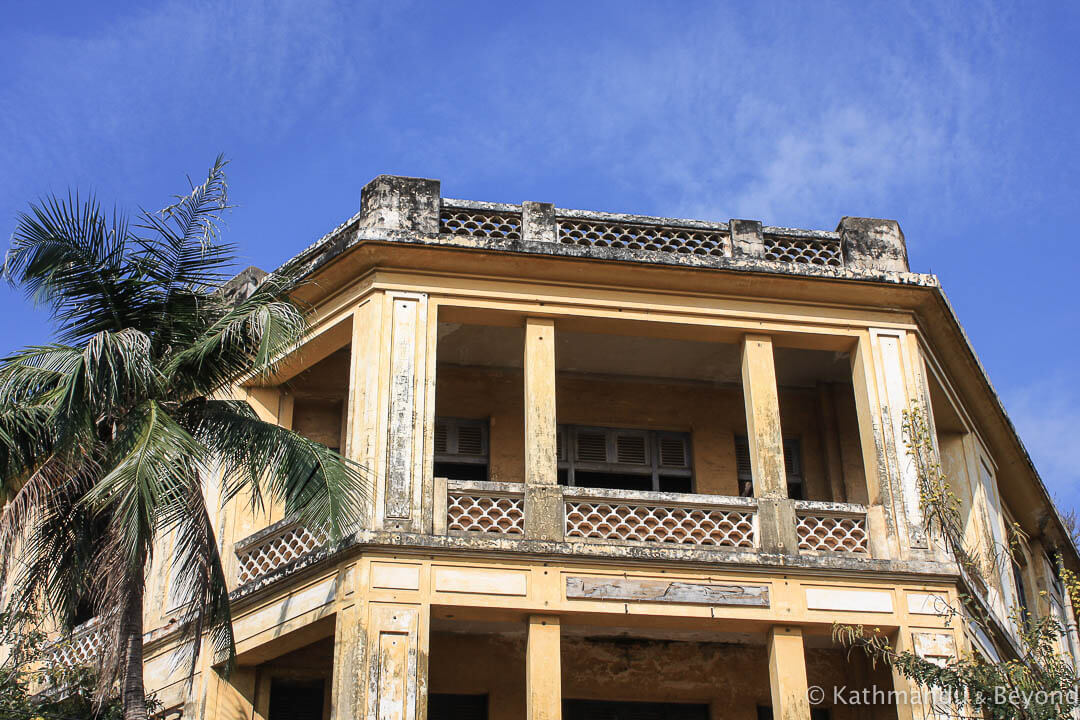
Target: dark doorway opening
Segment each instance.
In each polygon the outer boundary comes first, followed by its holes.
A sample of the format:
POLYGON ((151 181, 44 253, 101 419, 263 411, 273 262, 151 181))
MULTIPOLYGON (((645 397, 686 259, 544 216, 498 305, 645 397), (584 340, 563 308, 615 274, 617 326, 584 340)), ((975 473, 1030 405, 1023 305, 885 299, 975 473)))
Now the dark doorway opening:
POLYGON ((563 720, 709 720, 709 711, 707 705, 671 703, 629 702, 595 701, 590 700, 565 700, 563 704, 563 720))
POLYGON ((269 709, 269 720, 322 720, 325 685, 324 679, 300 680, 275 678, 271 682, 269 709))
POLYGON ((435 694, 430 694, 428 702, 428 720, 487 720, 487 695, 435 694))

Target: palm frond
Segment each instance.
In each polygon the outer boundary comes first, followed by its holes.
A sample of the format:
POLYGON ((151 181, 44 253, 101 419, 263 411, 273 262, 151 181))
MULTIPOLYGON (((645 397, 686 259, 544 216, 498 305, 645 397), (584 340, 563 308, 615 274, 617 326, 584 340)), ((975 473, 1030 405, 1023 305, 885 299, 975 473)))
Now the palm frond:
POLYGON ((52 447, 49 425, 52 410, 47 406, 36 404, 15 404, 0 402, 0 487, 3 491, 0 501, 1 505, 9 494, 16 490, 16 485, 23 482, 43 457, 47 457, 52 447))
POLYGON ((70 194, 64 199, 50 196, 31 206, 30 213, 20 213, 10 249, 5 259, 4 274, 12 284, 20 285, 35 303, 47 304, 61 327, 61 339, 75 341, 105 330, 119 330, 129 325, 131 309, 139 306, 142 284, 128 274, 127 252, 130 236, 126 219, 116 212, 109 219, 92 196, 84 201, 76 194, 70 194))
POLYGON ((234 263, 235 249, 233 245, 220 242, 218 226, 228 205, 224 157, 219 155, 210 169, 204 183, 193 187, 188 195, 177 197, 177 202, 156 213, 143 211, 140 227, 151 232, 149 237, 136 240, 139 248, 135 256, 142 273, 150 284, 150 295, 147 310, 157 315, 153 333, 157 346, 192 340, 191 327, 196 327, 207 296, 228 277, 227 269, 234 263))
POLYGON ((183 421, 202 442, 214 452, 227 479, 226 498, 231 500, 246 489, 258 497, 264 487, 272 495, 284 501, 286 514, 308 524, 328 526, 333 538, 341 538, 362 516, 371 496, 368 474, 362 466, 319 443, 280 426, 260 420, 246 403, 208 401, 196 407, 189 407, 183 421))
POLYGON ((48 394, 58 388, 79 366, 82 360, 82 349, 69 345, 52 344, 52 345, 29 347, 0 361, 0 403, 13 406, 25 403, 44 402, 48 394))
POLYGON ((210 514, 206 505, 198 469, 193 467, 189 471, 194 480, 176 500, 163 518, 163 529, 177 531, 173 556, 171 560, 178 586, 178 597, 190 610, 183 629, 193 648, 190 658, 189 676, 195 672, 200 646, 199 640, 207 629, 216 653, 226 652, 228 659, 227 666, 231 667, 235 656, 228 588, 210 514))
POLYGON ((163 367, 171 383, 188 388, 192 394, 212 396, 244 376, 267 376, 279 360, 299 345, 307 329, 307 322, 303 311, 286 296, 296 286, 293 278, 271 275, 264 280, 251 296, 230 307, 196 339, 191 344, 175 353, 163 367))
POLYGON ((94 582, 101 577, 96 564, 98 541, 104 528, 104 521, 78 502, 93 482, 93 475, 76 468, 47 465, 29 481, 23 490, 32 494, 32 501, 20 502, 4 510, 4 524, 8 542, 18 541, 18 564, 11 602, 26 607, 45 606, 62 625, 70 629, 82 599, 96 597, 94 582))
POLYGON ((133 565, 150 557, 160 513, 166 499, 181 493, 190 480, 186 470, 192 458, 209 458, 208 450, 175 421, 157 402, 150 400, 133 409, 123 420, 116 434, 114 444, 119 450, 118 456, 110 459, 111 470, 87 493, 82 502, 94 509, 111 513, 117 541, 122 545, 124 554, 133 565))

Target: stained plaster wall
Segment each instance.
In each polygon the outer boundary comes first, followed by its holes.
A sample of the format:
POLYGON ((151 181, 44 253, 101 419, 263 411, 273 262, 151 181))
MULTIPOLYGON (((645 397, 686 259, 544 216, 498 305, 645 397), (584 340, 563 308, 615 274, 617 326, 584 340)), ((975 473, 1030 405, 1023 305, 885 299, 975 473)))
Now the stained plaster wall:
MULTIPOLYGON (((720 643, 574 637, 563 636, 561 652, 563 698, 580 699, 710 704, 714 720, 755 720, 757 706, 771 706, 768 659, 764 646, 720 643)), ((526 640, 523 633, 479 634, 436 632, 431 636, 429 676, 430 693, 488 694, 490 720, 516 720, 524 716, 526 696, 525 665, 526 640)), ((886 691, 894 686, 889 672, 879 665, 876 669, 857 655, 849 659, 843 650, 809 648, 806 653, 808 683, 825 688, 827 701, 818 707, 828 707, 833 720, 891 720, 897 716, 893 707, 853 707, 833 704, 833 688, 861 689, 875 686, 886 691)))
MULTIPOLYGON (((736 387, 561 375, 557 381, 557 410, 559 423, 684 431, 692 432, 696 492, 705 494, 738 495, 734 437, 746 433, 742 390, 736 387)), ((436 415, 488 420, 490 429, 490 481, 521 482, 524 444, 523 378, 519 371, 444 365, 438 368, 436 415)), ((781 422, 785 436, 801 438, 807 499, 867 502, 855 406, 850 387, 834 386, 831 390, 835 401, 839 448, 847 498, 832 498, 825 472, 818 393, 817 389, 782 389, 780 394, 781 422)))

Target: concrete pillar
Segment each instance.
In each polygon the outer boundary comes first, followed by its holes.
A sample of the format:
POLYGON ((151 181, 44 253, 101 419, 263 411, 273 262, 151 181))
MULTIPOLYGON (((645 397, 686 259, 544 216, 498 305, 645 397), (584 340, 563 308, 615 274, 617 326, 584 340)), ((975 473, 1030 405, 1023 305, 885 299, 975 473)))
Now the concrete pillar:
POLYGON ((562 707, 561 680, 561 635, 560 621, 557 616, 533 615, 528 618, 528 632, 526 656, 526 690, 527 720, 560 720, 562 707))
POLYGON ((762 335, 746 335, 742 345, 742 381, 754 493, 757 498, 760 536, 759 545, 764 552, 798 554, 794 506, 788 498, 777 385, 774 366, 772 337, 762 335))
MULTIPOLYGON (((260 713, 256 703, 257 687, 256 669, 252 667, 237 667, 232 670, 227 678, 218 670, 211 667, 212 662, 206 662, 202 667, 201 677, 205 679, 202 717, 219 718, 223 720, 267 720, 264 714, 260 713)), ((199 717, 199 708, 190 702, 185 708, 185 716, 189 713, 195 717, 199 717)), ((211 651, 207 654, 213 655, 212 648, 206 648, 211 651)))
POLYGON ((553 203, 527 202, 522 203, 522 218, 523 240, 535 242, 557 242, 557 231, 555 209, 553 203))
POLYGON ((425 440, 428 356, 427 294, 394 292, 388 294, 385 301, 384 322, 389 331, 389 365, 387 414, 384 438, 386 447, 384 481, 377 489, 377 523, 382 529, 411 532, 423 532, 426 524, 423 517, 424 493, 424 454, 425 440))
POLYGON ((369 182, 361 191, 361 202, 360 225, 365 228, 374 228, 436 235, 439 231, 439 216, 441 208, 441 185, 439 180, 385 175, 380 175, 369 182))
POLYGON ((331 686, 330 713, 331 720, 355 720, 362 717, 362 674, 364 641, 360 636, 362 632, 359 616, 362 607, 354 603, 337 611, 335 624, 333 663, 331 686))
MULTIPOLYGON (((914 720, 923 717, 918 707, 909 701, 916 698, 912 692, 918 689, 917 685, 902 675, 896 668, 892 666, 891 671, 893 688, 896 692, 897 700, 895 705, 897 720, 914 720)), ((910 631, 902 630, 897 632, 892 644, 897 652, 909 652, 913 650, 910 631)))
POLYGON ((777 384, 775 373, 772 338, 764 335, 746 335, 742 345, 742 382, 755 498, 787 498, 787 490, 777 384))
MULTIPOLYGON (((380 357, 383 346, 382 337, 382 305, 384 296, 380 293, 365 298, 353 311, 351 333, 349 385, 344 414, 345 418, 343 454, 365 467, 371 482, 374 486, 381 485, 383 465, 379 460, 379 449, 378 433, 380 422, 380 357)), ((364 519, 367 526, 371 526, 371 507, 367 509, 369 517, 364 519)))
POLYGON ((730 219, 729 224, 733 257, 763 257, 765 253, 761 221, 753 220, 730 219))
POLYGON ((868 525, 871 555, 875 558, 885 559, 900 557, 900 549, 889 489, 888 466, 885 456, 884 440, 878 410, 878 402, 870 336, 865 335, 860 337, 851 355, 852 377, 868 501, 868 525))
POLYGON ((525 421, 524 477, 525 483, 525 522, 526 536, 533 539, 561 540, 564 532, 563 521, 562 493, 557 481, 555 333, 554 321, 547 318, 526 318, 524 363, 525 421))
POLYGON ((895 220, 852 217, 842 217, 837 229, 841 237, 845 266, 851 268, 905 272, 909 272, 909 267, 904 234, 895 220))
POLYGON ((768 653, 773 720, 810 720, 810 710, 805 661, 805 652, 802 631, 799 627, 783 626, 773 626, 768 633, 768 653))
MULTIPOLYGON (((364 665, 360 681, 363 685, 364 705, 363 720, 420 720, 427 715, 427 665, 428 651, 427 608, 419 605, 384 603, 371 603, 368 607, 364 665)), ((335 720, 350 718, 349 714, 341 713, 335 720)), ((334 706, 344 710, 347 706, 343 704, 334 706)))

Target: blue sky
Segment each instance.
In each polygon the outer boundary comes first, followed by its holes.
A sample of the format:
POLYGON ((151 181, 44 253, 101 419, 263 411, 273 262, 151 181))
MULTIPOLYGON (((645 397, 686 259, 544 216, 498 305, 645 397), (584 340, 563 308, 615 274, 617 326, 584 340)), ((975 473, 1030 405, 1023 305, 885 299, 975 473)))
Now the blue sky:
MULTIPOLYGON (((240 246, 244 262, 272 268, 356 211, 361 185, 380 172, 441 178, 446 196, 713 219, 758 218, 770 224, 832 229, 843 214, 897 218, 906 232, 913 269, 938 273, 1047 483, 1066 506, 1080 507, 1078 336, 1076 257, 1080 151, 1080 86, 1077 82, 1080 6, 1070 3, 733 3, 545 2, 528 8, 515 3, 301 2, 25 3, 8 1, 0 34, 0 232, 11 233, 17 212, 43 193, 91 187, 110 205, 160 207, 223 151, 232 159, 230 182, 235 208, 226 235, 240 246)), ((47 340, 48 320, 7 287, 0 288, 0 350, 47 340)))

